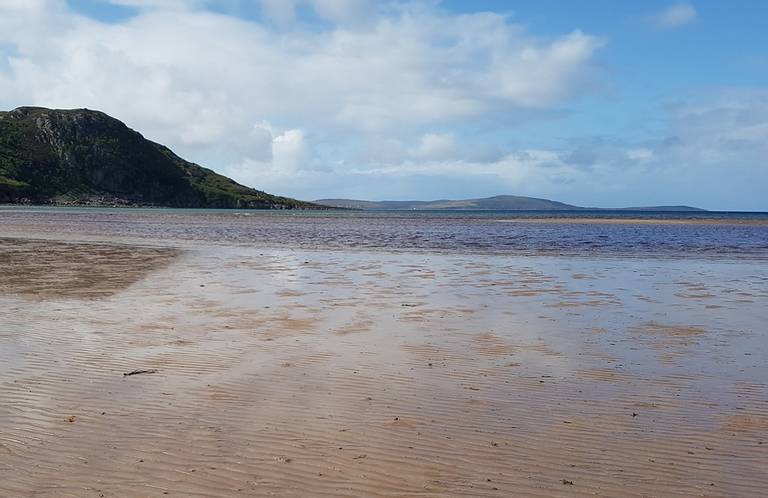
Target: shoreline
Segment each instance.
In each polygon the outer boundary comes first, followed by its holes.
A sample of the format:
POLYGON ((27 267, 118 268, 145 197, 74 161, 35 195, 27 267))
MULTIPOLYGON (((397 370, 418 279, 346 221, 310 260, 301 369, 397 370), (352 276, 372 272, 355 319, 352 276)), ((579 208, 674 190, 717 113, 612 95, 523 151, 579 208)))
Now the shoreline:
POLYGON ((494 217, 404 216, 392 214, 367 215, 363 213, 253 212, 166 210, 113 210, 66 208, 0 210, 0 235, 23 237, 139 243, 192 246, 211 245, 275 248, 302 250, 362 251, 433 254, 479 254, 505 256, 644 259, 768 260, 768 222, 697 222, 671 220, 543 219, 499 219, 494 217))
POLYGON ((113 246, 180 249, 184 251, 193 250, 223 248, 294 253, 329 253, 370 255, 417 256, 500 258, 522 261, 529 259, 547 259, 585 261, 594 260, 610 262, 626 261, 653 262, 696 261, 717 263, 740 262, 746 264, 759 264, 768 260, 768 255, 763 253, 719 254, 696 253, 690 254, 671 254, 622 252, 587 254, 580 252, 521 252, 511 253, 507 251, 473 250, 429 248, 403 248, 399 249, 371 247, 292 247, 282 244, 239 242, 220 242, 201 240, 158 239, 137 237, 116 239, 107 235, 86 235, 78 234, 65 236, 40 233, 30 235, 13 233, 0 234, 0 239, 26 241, 57 242, 68 244, 100 245, 113 246))
POLYGON ((223 211, 324 211, 333 210, 346 211, 350 209, 318 205, 318 207, 306 208, 308 207, 235 207, 231 208, 211 207, 180 207, 162 206, 150 204, 124 203, 67 203, 0 203, 0 209, 5 208, 16 208, 20 209, 27 208, 38 208, 42 209, 46 208, 99 209, 136 210, 200 210, 223 211))

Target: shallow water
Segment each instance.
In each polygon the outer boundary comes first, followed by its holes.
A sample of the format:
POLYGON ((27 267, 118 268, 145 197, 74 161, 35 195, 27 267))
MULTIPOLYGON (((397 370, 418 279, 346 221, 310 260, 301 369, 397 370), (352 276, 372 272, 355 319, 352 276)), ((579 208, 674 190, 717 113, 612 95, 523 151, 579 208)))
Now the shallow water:
POLYGON ((493 211, 458 212, 353 212, 349 211, 305 212, 141 209, 13 208, 0 208, 0 221, 5 235, 44 236, 46 232, 63 233, 112 240, 116 238, 188 241, 313 249, 429 250, 524 255, 638 256, 730 258, 768 258, 768 213, 674 213, 614 211, 608 212, 515 212, 493 211))

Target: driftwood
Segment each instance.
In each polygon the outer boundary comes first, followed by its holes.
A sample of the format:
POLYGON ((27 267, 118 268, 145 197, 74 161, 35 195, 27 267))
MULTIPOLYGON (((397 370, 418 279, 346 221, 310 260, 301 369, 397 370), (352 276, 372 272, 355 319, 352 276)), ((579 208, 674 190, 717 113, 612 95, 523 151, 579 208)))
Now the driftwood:
POLYGON ((130 372, 124 373, 123 374, 124 377, 142 374, 153 374, 158 372, 159 371, 155 369, 151 369, 149 370, 134 370, 130 372))

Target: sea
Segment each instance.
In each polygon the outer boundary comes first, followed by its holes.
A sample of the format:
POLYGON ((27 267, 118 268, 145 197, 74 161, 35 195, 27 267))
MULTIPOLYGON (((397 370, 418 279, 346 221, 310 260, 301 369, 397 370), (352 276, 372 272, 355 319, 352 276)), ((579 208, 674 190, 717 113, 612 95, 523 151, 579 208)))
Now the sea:
POLYGON ((341 210, 313 211, 168 209, 162 208, 91 208, 0 206, 0 236, 37 235, 53 232, 63 232, 86 238, 197 242, 308 249, 354 249, 400 251, 429 251, 521 255, 729 258, 768 260, 768 212, 660 211, 354 211, 341 210))

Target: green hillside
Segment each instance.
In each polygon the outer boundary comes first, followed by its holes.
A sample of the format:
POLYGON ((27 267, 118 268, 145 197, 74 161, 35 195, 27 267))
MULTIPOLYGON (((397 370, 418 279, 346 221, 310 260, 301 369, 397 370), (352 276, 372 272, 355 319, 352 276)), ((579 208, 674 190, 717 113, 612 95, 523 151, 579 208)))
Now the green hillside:
POLYGON ((101 112, 84 109, 59 110, 31 107, 22 107, 9 112, 0 112, 0 203, 58 204, 71 205, 130 205, 190 208, 301 209, 328 209, 311 203, 273 195, 241 185, 230 179, 179 157, 166 147, 148 140, 121 122, 101 112))

